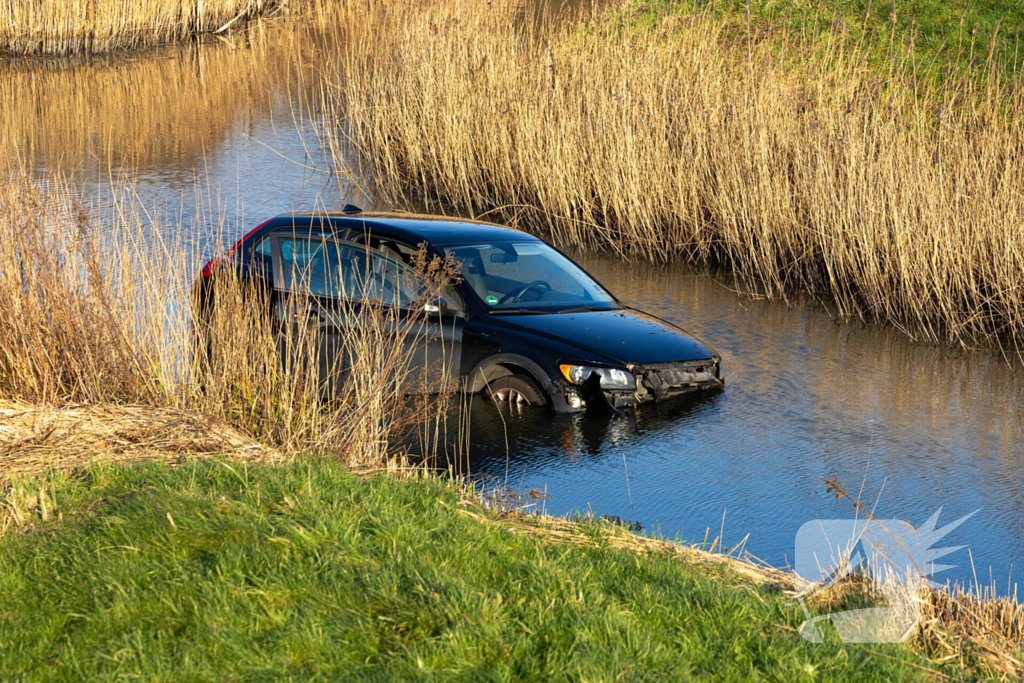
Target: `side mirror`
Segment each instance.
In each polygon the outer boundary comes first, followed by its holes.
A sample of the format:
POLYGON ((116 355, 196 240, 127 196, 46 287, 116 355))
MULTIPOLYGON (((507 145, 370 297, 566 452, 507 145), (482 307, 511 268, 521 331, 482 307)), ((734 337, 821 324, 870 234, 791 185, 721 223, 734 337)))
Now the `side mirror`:
POLYGON ((465 317, 463 312, 457 309, 452 309, 444 299, 438 298, 427 302, 423 305, 422 310, 428 318, 443 318, 456 317, 461 318, 465 317))
POLYGON ((435 298, 423 304, 422 311, 429 317, 437 318, 442 317, 446 317, 450 312, 447 302, 441 298, 435 298))

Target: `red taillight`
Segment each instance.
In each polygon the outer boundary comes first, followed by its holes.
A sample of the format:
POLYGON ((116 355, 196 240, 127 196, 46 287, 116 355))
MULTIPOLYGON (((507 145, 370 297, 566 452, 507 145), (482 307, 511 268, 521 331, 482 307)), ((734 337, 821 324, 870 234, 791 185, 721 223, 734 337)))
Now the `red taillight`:
POLYGON ((272 219, 270 219, 247 233, 230 249, 222 256, 213 258, 205 264, 201 271, 202 276, 209 277, 212 273, 215 267, 223 260, 233 255, 234 253, 247 239, 267 225, 272 219))
POLYGON ((217 257, 219 258, 212 259, 205 264, 201 271, 201 276, 207 277, 211 275, 214 267, 224 257, 217 257))

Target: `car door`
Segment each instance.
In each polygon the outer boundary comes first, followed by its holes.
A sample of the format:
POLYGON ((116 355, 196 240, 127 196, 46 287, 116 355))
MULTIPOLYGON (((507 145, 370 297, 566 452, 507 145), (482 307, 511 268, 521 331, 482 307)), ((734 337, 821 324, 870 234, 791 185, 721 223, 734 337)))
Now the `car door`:
MULTIPOLYGON (((317 236, 283 233, 272 238, 275 286, 279 291, 275 307, 276 316, 291 343, 292 356, 303 351, 316 357, 316 368, 322 391, 339 396, 350 375, 355 349, 373 335, 382 334, 400 342, 399 358, 407 392, 439 391, 446 377, 459 377, 463 320, 459 315, 437 316, 418 310, 422 293, 427 289, 422 280, 399 259, 361 243, 338 241, 317 236), (302 339, 303 332, 313 334, 313 339, 302 339), (303 321, 310 322, 303 331, 303 321)), ((312 370, 311 358, 291 361, 312 370)))
POLYGON ((270 236, 274 278, 274 316, 280 330, 278 356, 296 372, 315 373, 315 380, 322 396, 329 397, 339 395, 351 365, 345 354, 346 328, 352 324, 353 311, 346 313, 337 303, 343 250, 337 242, 321 235, 298 232, 284 232, 270 236))
POLYGON ((449 379, 457 379, 460 374, 464 316, 461 303, 439 293, 430 294, 432 288, 396 253, 372 248, 358 241, 342 245, 347 249, 342 259, 344 296, 357 299, 362 309, 361 324, 366 324, 370 315, 383 316, 391 335, 401 337, 401 355, 405 363, 405 385, 407 393, 441 391, 449 379), (444 302, 444 311, 425 312, 424 305, 437 309, 440 301, 444 302))

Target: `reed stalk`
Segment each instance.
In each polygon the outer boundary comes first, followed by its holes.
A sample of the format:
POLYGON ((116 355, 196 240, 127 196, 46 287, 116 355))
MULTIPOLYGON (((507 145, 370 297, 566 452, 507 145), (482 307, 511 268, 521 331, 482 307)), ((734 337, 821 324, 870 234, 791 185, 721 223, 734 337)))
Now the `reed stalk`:
POLYGON ((62 55, 104 53, 119 50, 133 50, 203 34, 221 34, 244 26, 248 20, 283 12, 322 13, 326 5, 318 0, 291 2, 284 0, 91 0, 11 0, 0 5, 0 53, 62 55))

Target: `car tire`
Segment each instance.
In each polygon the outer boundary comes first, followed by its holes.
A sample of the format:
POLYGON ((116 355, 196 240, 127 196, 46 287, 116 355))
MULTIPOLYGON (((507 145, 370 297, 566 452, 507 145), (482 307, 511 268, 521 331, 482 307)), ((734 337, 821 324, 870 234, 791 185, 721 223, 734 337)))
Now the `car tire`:
POLYGON ((485 396, 497 402, 505 402, 522 406, 530 406, 543 407, 547 405, 546 397, 541 389, 531 380, 522 376, 512 375, 497 378, 489 382, 484 391, 485 396))

